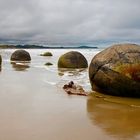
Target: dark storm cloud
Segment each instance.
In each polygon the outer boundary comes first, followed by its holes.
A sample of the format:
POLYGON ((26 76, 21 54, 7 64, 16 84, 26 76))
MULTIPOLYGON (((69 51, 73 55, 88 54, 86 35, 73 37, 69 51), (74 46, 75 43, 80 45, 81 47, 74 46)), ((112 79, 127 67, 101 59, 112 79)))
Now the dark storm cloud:
POLYGON ((81 43, 86 43, 101 40, 138 40, 140 35, 140 7, 139 9, 140 1, 138 0, 133 1, 131 0, 85 0, 30 0, 26 1, 20 0, 0 0, 0 40, 21 41, 27 43, 43 43, 58 44, 81 43))

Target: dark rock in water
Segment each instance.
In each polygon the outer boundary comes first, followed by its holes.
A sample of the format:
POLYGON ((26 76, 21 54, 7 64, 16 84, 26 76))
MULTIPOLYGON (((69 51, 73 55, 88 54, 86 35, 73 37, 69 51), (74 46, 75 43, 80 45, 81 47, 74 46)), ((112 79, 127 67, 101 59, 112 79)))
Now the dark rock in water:
POLYGON ((76 95, 87 96, 88 94, 89 93, 85 92, 83 88, 82 87, 82 86, 74 84, 73 80, 72 82, 71 80, 69 83, 64 85, 63 88, 67 93, 67 94, 72 95, 76 95))
POLYGON ((31 59, 30 55, 27 51, 23 50, 16 50, 11 56, 11 61, 30 61, 31 59))
POLYGON ((44 64, 47 66, 49 66, 54 65, 52 63, 48 62, 44 64))
POLYGON ((92 60, 89 67, 89 76, 91 85, 93 90, 94 90, 105 93, 105 94, 109 94, 117 96, 136 97, 140 97, 140 47, 139 45, 131 44, 121 44, 119 45, 115 45, 104 50, 95 56, 92 60))
POLYGON ((59 58, 58 63, 58 67, 61 68, 87 68, 88 67, 88 63, 85 57, 80 53, 76 51, 71 51, 67 53, 66 53, 59 58))
POLYGON ((46 52, 42 54, 39 55, 42 56, 53 56, 51 52, 46 52))

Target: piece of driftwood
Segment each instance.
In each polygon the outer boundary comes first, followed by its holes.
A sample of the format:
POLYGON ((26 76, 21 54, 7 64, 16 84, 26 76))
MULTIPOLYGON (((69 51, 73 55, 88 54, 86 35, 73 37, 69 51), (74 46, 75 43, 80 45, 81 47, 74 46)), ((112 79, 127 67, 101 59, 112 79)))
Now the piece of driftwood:
POLYGON ((64 85, 63 88, 67 93, 67 94, 72 95, 77 95, 86 96, 89 94, 86 92, 85 91, 82 87, 82 86, 74 84, 73 80, 72 82, 71 80, 69 83, 64 85))

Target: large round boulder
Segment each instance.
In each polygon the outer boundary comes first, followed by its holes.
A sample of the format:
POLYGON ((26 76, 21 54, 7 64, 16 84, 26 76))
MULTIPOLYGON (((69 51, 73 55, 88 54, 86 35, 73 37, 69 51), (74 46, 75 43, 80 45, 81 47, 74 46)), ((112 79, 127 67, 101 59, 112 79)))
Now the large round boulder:
POLYGON ((139 45, 131 44, 119 44, 110 47, 102 51, 96 55, 95 55, 90 64, 89 69, 89 76, 91 85, 93 90, 105 93, 105 94, 109 94, 117 96, 137 97, 140 97, 140 47, 139 45))
POLYGON ((87 68, 88 67, 88 63, 86 59, 80 52, 75 51, 71 51, 69 52, 64 54, 59 58, 58 63, 58 67, 61 68, 87 68))
POLYGON ((23 50, 16 50, 11 56, 11 61, 30 61, 31 59, 30 55, 27 51, 23 50))

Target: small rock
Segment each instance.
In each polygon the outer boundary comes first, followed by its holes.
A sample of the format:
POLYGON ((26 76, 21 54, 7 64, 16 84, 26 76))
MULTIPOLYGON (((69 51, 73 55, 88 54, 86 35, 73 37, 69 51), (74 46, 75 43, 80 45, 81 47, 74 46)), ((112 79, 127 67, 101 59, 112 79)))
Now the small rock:
POLYGON ((39 55, 42 56, 53 56, 51 52, 46 52, 42 54, 39 55))
POLYGON ((48 62, 44 64, 47 66, 49 66, 54 65, 52 63, 48 62))
POLYGON ((88 94, 89 93, 85 92, 83 88, 81 88, 83 87, 79 85, 75 85, 73 81, 68 82, 70 83, 64 85, 63 88, 67 93, 67 94, 72 95, 76 95, 87 96, 88 94))

